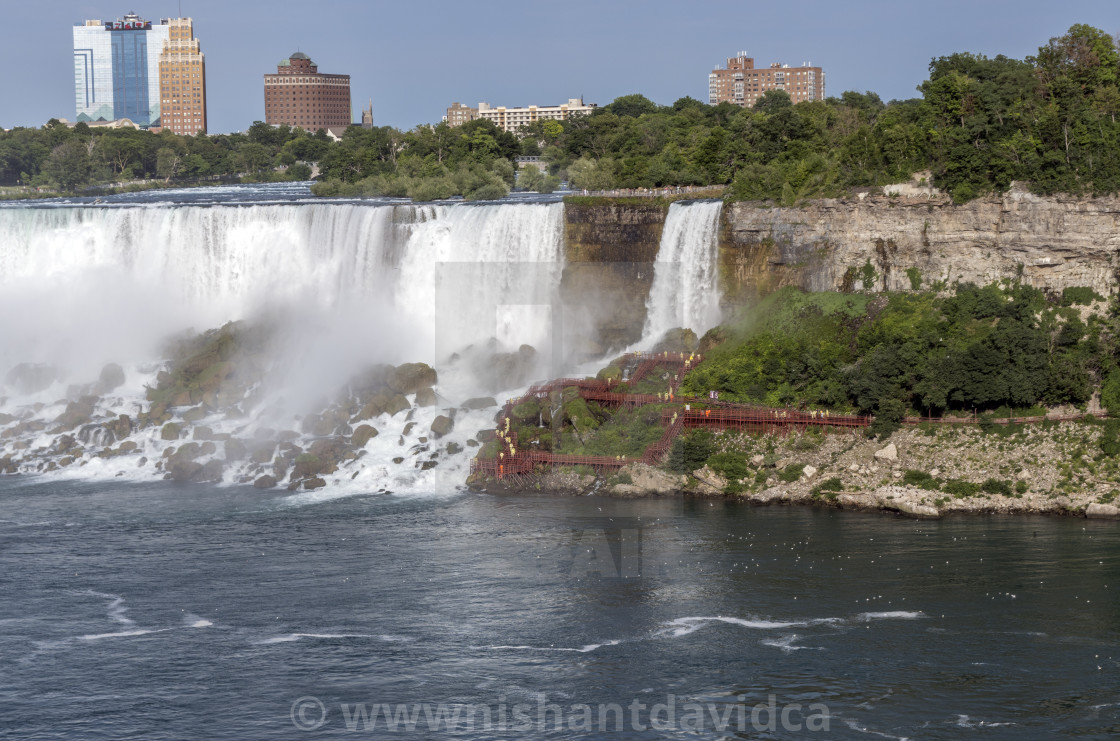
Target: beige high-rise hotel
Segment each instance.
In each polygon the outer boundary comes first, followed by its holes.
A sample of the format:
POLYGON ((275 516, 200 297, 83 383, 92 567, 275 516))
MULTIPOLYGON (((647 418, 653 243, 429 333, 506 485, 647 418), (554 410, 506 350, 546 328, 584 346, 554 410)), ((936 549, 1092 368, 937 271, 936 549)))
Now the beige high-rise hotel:
POLYGON ((164 41, 159 57, 160 118, 161 127, 176 134, 193 135, 207 130, 205 60, 198 40, 193 37, 193 23, 191 18, 174 18, 161 22, 167 25, 168 38, 164 41))

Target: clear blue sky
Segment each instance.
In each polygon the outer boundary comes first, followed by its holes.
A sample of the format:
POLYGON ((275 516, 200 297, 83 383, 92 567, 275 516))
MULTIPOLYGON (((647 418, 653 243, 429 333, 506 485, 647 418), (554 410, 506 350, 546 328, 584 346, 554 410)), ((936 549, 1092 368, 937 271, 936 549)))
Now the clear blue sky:
MULTIPOLYGON (((809 61, 825 68, 829 96, 853 89, 877 91, 885 99, 915 97, 915 87, 925 78, 931 58, 960 51, 1022 58, 1075 23, 1087 23, 1114 34, 1120 31, 1120 2, 1113 0, 941 0, 920 3, 909 0, 803 0, 787 2, 739 0, 504 0, 387 2, 380 0, 182 0, 182 15, 192 16, 207 59, 209 121, 211 134, 241 130, 263 117, 263 75, 297 48, 309 54, 323 72, 351 74, 354 117, 372 97, 376 124, 407 128, 438 120, 452 101, 498 105, 555 104, 580 95, 588 102, 607 103, 619 96, 639 91, 662 105, 687 95, 706 101, 708 73, 714 65, 744 49, 761 65, 809 61)), ((178 15, 179 0, 5 0, 0 49, 4 72, 0 86, 0 126, 39 126, 52 117, 74 118, 71 26, 87 18, 114 19, 131 10, 151 20, 178 15)))

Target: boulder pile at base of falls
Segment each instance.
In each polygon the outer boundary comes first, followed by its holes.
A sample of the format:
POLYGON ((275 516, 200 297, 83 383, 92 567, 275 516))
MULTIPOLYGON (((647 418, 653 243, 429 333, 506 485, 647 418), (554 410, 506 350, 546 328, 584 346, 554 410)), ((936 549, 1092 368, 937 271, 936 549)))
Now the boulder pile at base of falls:
MULTIPOLYGON (((62 371, 46 365, 20 364, 8 370, 0 397, 0 473, 37 473, 104 463, 120 458, 120 465, 174 481, 254 484, 260 488, 317 489, 333 475, 357 475, 345 470, 367 455, 366 447, 391 425, 404 431, 393 435, 404 449, 394 463, 426 472, 448 456, 463 452, 462 442, 435 442, 449 433, 458 407, 434 408, 450 403, 436 392, 437 371, 424 363, 370 366, 353 376, 341 390, 326 389, 311 413, 284 415, 273 381, 278 333, 269 327, 235 322, 207 332, 177 337, 167 345, 168 361, 148 373, 143 400, 112 395, 128 382, 126 369, 116 363, 105 366, 94 382, 67 386, 65 396, 48 403, 40 400, 62 381, 62 371), (417 427, 412 417, 429 407, 439 423, 417 427), (38 401, 20 404, 20 397, 39 393, 38 401)), ((536 352, 531 349, 508 355, 503 373, 519 376, 514 359, 536 352)), ((463 410, 492 408, 496 401, 475 399, 463 404, 463 410)))

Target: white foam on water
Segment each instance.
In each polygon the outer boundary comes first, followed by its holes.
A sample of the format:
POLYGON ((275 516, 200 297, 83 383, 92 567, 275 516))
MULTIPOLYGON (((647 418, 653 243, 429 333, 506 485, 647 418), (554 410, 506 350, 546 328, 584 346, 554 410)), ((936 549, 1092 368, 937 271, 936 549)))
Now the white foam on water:
POLYGON ((106 608, 109 619, 114 622, 127 626, 135 625, 135 621, 129 618, 124 614, 129 610, 124 605, 124 598, 119 595, 90 591, 89 594, 108 601, 109 603, 106 608))
POLYGON ((907 620, 919 619, 927 617, 922 611, 883 611, 881 612, 867 612, 859 614, 856 618, 857 621, 865 622, 869 622, 873 620, 896 619, 907 620))
POLYGON ((969 715, 962 714, 958 714, 955 725, 964 728, 990 728, 1017 725, 1015 722, 994 722, 979 720, 972 720, 969 715))
POLYGON ((132 637, 165 632, 172 629, 137 629, 125 631, 107 633, 83 635, 78 637, 77 640, 86 641, 95 641, 108 639, 132 637))
POLYGON ((347 633, 291 633, 252 642, 256 645, 270 645, 300 641, 304 639, 321 640, 344 639, 363 639, 394 643, 404 643, 413 642, 415 639, 409 637, 389 635, 382 635, 347 633))
POLYGON ((855 731, 884 738, 893 739, 897 741, 910 741, 910 737, 895 735, 871 729, 861 725, 856 721, 852 719, 844 719, 844 723, 851 729, 855 731))
POLYGON ((819 621, 781 621, 749 619, 722 616, 683 617, 670 621, 665 627, 658 631, 659 635, 667 634, 673 637, 683 637, 714 623, 724 623, 754 630, 784 629, 792 627, 807 626, 819 621))
POLYGON ((771 639, 763 639, 760 643, 767 646, 778 648, 784 653, 790 653, 800 650, 824 650, 823 647, 794 645, 802 637, 794 633, 782 637, 771 639))
POLYGON ((571 647, 538 646, 526 645, 504 645, 477 647, 471 647, 479 650, 514 650, 556 652, 585 653, 589 653, 603 647, 619 645, 623 641, 619 640, 608 640, 601 643, 588 644, 577 648, 571 647))

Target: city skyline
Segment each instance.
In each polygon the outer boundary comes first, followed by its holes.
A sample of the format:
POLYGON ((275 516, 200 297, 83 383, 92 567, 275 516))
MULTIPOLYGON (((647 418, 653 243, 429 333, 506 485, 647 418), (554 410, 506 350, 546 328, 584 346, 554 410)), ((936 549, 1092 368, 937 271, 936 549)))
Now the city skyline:
MULTIPOLYGON (((1074 23, 1088 23, 1113 34, 1120 29, 1112 3, 1101 0, 1071 0, 1059 6, 1038 2, 971 4, 953 0, 928 8, 871 0, 841 5, 808 0, 794 19, 779 8, 720 1, 688 5, 626 0, 603 5, 577 0, 564 4, 493 2, 483 8, 445 2, 418 8, 398 4, 335 0, 317 5, 320 23, 308 17, 306 5, 293 2, 243 2, 233 5, 212 0, 189 0, 180 13, 194 19, 196 33, 206 40, 209 133, 236 132, 265 117, 260 78, 296 48, 309 54, 324 68, 349 73, 355 100, 372 98, 376 123, 406 129, 440 120, 449 100, 492 100, 508 106, 554 103, 578 95, 603 105, 622 95, 641 93, 662 105, 687 95, 706 102, 709 72, 741 49, 757 59, 796 64, 809 61, 828 70, 828 95, 850 90, 877 92, 884 100, 915 97, 932 58, 961 51, 1023 58, 1074 23)), ((65 0, 54 4, 48 21, 30 4, 9 8, 4 40, 5 53, 23 62, 29 73, 7 81, 0 126, 40 126, 51 117, 73 117, 73 73, 70 37, 72 25, 88 18, 115 19, 133 11, 149 20, 180 16, 178 0, 151 0, 140 3, 65 0)))

